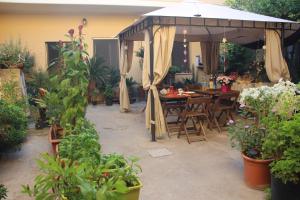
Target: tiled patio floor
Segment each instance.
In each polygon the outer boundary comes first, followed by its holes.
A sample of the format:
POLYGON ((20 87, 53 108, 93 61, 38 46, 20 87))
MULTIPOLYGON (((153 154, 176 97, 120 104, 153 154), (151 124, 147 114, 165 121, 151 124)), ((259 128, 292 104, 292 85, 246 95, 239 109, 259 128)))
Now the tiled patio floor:
MULTIPOLYGON (((247 187, 243 181, 242 161, 239 152, 232 149, 228 144, 226 133, 208 132, 208 142, 196 142, 189 145, 184 137, 177 139, 176 135, 170 139, 166 138, 157 142, 150 142, 150 135, 144 127, 144 115, 141 111, 143 108, 144 104, 133 104, 133 112, 129 113, 119 113, 119 106, 115 105, 111 107, 102 106, 88 106, 87 117, 95 123, 97 129, 100 133, 100 140, 103 152, 116 152, 131 155, 138 156, 143 170, 141 177, 143 183, 143 187, 140 200, 263 200, 264 194, 262 191, 253 190, 247 187), (149 155, 149 150, 156 150, 164 148, 171 152, 171 155, 160 157, 153 157, 149 155)), ((20 194, 21 184, 32 183, 34 176, 38 173, 34 161, 38 156, 40 152, 49 151, 50 146, 47 140, 46 130, 41 131, 34 131, 35 133, 30 136, 20 152, 2 157, 0 161, 0 182, 8 186, 9 192, 9 200, 26 200, 27 198, 20 194)))

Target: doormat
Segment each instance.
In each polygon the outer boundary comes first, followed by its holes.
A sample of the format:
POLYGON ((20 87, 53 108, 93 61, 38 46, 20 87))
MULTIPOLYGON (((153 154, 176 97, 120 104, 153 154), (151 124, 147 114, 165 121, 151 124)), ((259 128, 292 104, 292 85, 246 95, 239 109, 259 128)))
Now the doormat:
POLYGON ((165 148, 158 148, 160 149, 156 149, 148 150, 148 152, 151 156, 155 158, 160 157, 162 157, 172 155, 172 152, 165 148))

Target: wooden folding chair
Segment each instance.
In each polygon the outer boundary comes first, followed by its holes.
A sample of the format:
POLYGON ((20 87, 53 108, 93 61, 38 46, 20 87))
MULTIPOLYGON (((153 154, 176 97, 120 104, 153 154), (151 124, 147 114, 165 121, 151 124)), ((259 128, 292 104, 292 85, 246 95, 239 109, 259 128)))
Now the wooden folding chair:
POLYGON ((201 137, 201 140, 206 140, 206 132, 204 128, 204 121, 206 120, 208 124, 208 127, 211 127, 211 122, 209 118, 209 108, 212 100, 211 97, 198 97, 196 98, 188 98, 185 109, 184 110, 181 114, 180 116, 181 122, 180 128, 178 134, 178 138, 180 137, 181 133, 181 131, 184 131, 187 138, 188 143, 191 143, 191 139, 189 135, 189 134, 194 133, 198 135, 203 134, 203 137, 201 137), (192 127, 188 127, 187 126, 188 121, 191 120, 193 125, 192 127), (190 131, 190 128, 192 128, 193 132, 190 131))
POLYGON ((169 137, 171 137, 171 133, 173 132, 177 132, 179 128, 178 126, 177 126, 180 121, 180 112, 181 114, 185 107, 186 102, 185 100, 183 101, 168 101, 162 102, 163 112, 165 120, 168 136, 169 137), (173 116, 177 118, 176 121, 170 121, 169 122, 168 117, 173 116))
POLYGON ((227 122, 227 121, 232 120, 234 121, 234 118, 232 112, 234 112, 236 109, 238 99, 239 95, 239 92, 235 91, 234 92, 232 91, 233 92, 224 93, 220 94, 215 101, 211 112, 213 121, 217 127, 219 132, 221 132, 220 124, 219 124, 221 117, 222 117, 224 113, 226 117, 226 120, 223 126, 225 126, 227 122), (219 115, 216 114, 219 113, 219 115))

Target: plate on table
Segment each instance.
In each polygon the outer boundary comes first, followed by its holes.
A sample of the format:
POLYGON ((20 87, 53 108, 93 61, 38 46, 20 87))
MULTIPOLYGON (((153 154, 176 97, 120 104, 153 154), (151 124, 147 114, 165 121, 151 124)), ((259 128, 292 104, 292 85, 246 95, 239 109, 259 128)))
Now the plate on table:
POLYGON ((195 94, 195 92, 193 91, 188 91, 184 92, 184 94, 195 94))

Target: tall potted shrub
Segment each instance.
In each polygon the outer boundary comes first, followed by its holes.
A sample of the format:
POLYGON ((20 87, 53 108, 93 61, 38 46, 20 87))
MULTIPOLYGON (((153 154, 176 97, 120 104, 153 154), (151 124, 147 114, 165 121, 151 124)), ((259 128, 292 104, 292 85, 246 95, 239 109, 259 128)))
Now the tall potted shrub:
POLYGON ((105 98, 105 102, 107 106, 109 106, 113 105, 113 97, 114 93, 113 88, 110 84, 107 84, 105 88, 104 94, 105 98))
POLYGON ((70 44, 66 45, 60 42, 60 54, 62 55, 63 65, 62 73, 51 78, 53 82, 54 81, 58 84, 54 84, 55 87, 50 90, 45 96, 46 101, 46 105, 48 112, 52 112, 51 109, 55 109, 59 108, 57 113, 55 113, 53 117, 56 120, 51 122, 53 126, 49 133, 49 139, 52 144, 54 150, 56 149, 55 145, 59 143, 60 138, 56 137, 57 132, 55 131, 60 129, 59 127, 64 129, 68 126, 74 127, 76 124, 78 119, 83 118, 85 115, 87 103, 87 92, 89 80, 88 55, 86 51, 85 52, 86 47, 82 33, 83 26, 79 24, 78 29, 78 36, 74 35, 75 32, 74 29, 70 29, 67 36, 70 40, 70 44))

